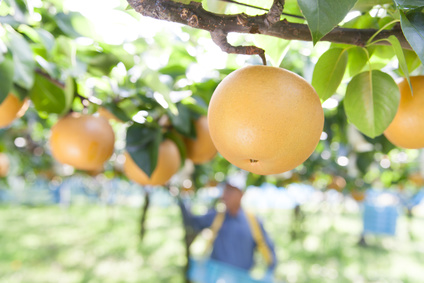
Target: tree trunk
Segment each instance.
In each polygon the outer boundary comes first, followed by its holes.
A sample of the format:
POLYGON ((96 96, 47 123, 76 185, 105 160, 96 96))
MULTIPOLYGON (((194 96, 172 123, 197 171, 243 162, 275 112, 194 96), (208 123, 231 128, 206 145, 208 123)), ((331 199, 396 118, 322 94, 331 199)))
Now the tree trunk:
POLYGON ((182 224, 184 229, 184 240, 185 248, 186 264, 184 267, 184 274, 185 282, 187 283, 191 283, 191 282, 188 277, 188 273, 190 266, 190 256, 191 258, 190 247, 191 245, 197 236, 199 234, 193 230, 190 226, 186 225, 186 224, 183 218, 182 224))
POLYGON ((301 237, 303 233, 303 229, 304 215, 299 204, 297 204, 293 210, 293 214, 291 230, 290 235, 291 233, 291 239, 294 240, 295 240, 301 237))
POLYGON ((145 225, 147 214, 150 204, 150 193, 146 191, 145 194, 144 203, 142 207, 140 223, 140 241, 142 242, 146 232, 146 228, 145 225))

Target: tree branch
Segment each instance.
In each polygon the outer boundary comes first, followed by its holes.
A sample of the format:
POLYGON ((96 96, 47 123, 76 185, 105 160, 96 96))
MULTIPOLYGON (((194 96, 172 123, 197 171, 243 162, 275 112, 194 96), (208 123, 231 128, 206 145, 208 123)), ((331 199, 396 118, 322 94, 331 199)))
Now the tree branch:
POLYGON ((215 44, 217 44, 224 52, 236 54, 253 55, 259 55, 261 58, 264 65, 266 65, 265 51, 262 49, 255 46, 233 46, 228 43, 227 38, 227 34, 225 33, 221 30, 217 29, 217 30, 211 32, 211 37, 215 44))
POLYGON ((285 0, 274 0, 273 4, 268 13, 265 20, 265 24, 268 26, 270 26, 280 21, 281 16, 283 11, 284 5, 285 0))
MULTIPOLYGON (((201 3, 193 2, 186 4, 181 3, 170 0, 127 0, 130 5, 140 14, 157 19, 169 21, 186 25, 194 28, 206 30, 212 32, 216 30, 220 30, 227 34, 231 32, 246 34, 261 34, 289 40, 313 41, 308 26, 305 24, 291 23, 286 20, 278 21, 276 23, 269 25, 268 14, 253 16, 243 15, 245 14, 231 15, 215 14, 204 9, 201 3)), ((329 33, 320 40, 325 41, 361 46, 365 46, 367 42, 377 31, 376 29, 356 29, 336 27, 329 33)), ((402 48, 412 50, 399 27, 395 26, 393 30, 383 30, 373 39, 376 40, 388 38, 391 35, 395 35, 400 41, 402 48)), ((386 41, 380 41, 376 44, 383 45, 389 45, 390 43, 386 41)))

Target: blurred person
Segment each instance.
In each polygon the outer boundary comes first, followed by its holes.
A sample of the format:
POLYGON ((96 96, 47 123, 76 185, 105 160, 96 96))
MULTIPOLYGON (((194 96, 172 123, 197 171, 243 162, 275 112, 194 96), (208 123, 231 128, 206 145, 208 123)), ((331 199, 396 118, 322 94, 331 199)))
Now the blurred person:
POLYGON ((212 248, 210 259, 244 270, 248 272, 254 265, 254 253, 256 249, 261 253, 267 264, 267 270, 263 279, 267 281, 273 280, 273 275, 276 264, 276 256, 274 246, 260 221, 251 213, 242 208, 241 203, 245 186, 245 175, 241 174, 237 174, 227 178, 223 185, 223 192, 221 198, 221 202, 225 205, 225 209, 221 209, 214 208, 203 215, 193 215, 188 206, 180 200, 179 202, 182 211, 184 223, 198 232, 204 229, 208 228, 212 231, 212 235, 208 245, 212 248))

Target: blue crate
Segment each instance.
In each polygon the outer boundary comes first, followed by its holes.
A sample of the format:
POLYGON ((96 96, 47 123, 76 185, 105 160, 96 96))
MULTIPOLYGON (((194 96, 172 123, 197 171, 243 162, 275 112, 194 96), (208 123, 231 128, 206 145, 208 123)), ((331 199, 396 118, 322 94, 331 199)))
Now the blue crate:
POLYGON ((364 230, 364 234, 378 234, 389 235, 393 236, 396 232, 396 227, 398 215, 399 215, 397 206, 392 205, 384 206, 380 206, 370 203, 364 203, 363 220, 364 230))
POLYGON ((250 276, 249 272, 229 265, 209 259, 195 259, 191 258, 190 261, 190 266, 188 274, 189 279, 193 282, 198 283, 272 283, 269 281, 255 279, 250 276))

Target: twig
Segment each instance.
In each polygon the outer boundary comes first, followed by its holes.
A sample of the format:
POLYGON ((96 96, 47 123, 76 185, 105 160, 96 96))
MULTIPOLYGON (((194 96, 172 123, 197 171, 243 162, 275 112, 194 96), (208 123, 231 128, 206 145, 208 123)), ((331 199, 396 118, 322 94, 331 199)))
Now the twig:
POLYGON ((211 33, 211 37, 215 44, 216 44, 225 52, 234 54, 253 55, 259 55, 261 58, 264 65, 266 65, 265 51, 262 49, 255 46, 233 46, 228 43, 227 38, 227 34, 221 30, 217 29, 219 30, 212 31, 211 33))

